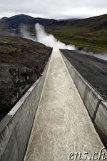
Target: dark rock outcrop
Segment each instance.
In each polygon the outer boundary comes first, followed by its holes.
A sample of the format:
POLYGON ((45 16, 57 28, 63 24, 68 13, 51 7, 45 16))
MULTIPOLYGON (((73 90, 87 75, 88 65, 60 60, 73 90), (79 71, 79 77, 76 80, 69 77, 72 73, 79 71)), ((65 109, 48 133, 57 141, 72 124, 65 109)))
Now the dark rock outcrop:
POLYGON ((33 42, 34 41, 19 38, 7 37, 0 37, 0 119, 8 112, 18 100, 26 91, 41 75, 47 62, 52 50, 52 49, 45 46, 39 43, 33 42))

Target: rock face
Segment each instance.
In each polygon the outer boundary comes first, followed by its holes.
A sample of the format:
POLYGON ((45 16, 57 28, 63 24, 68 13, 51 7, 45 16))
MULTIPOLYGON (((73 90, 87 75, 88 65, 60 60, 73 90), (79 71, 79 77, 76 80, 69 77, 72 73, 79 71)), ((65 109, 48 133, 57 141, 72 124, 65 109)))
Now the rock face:
POLYGON ((30 40, 23 39, 19 38, 7 37, 0 37, 0 119, 11 109, 16 102, 36 80, 40 77, 51 53, 52 49, 45 46, 39 43, 33 42, 30 40))

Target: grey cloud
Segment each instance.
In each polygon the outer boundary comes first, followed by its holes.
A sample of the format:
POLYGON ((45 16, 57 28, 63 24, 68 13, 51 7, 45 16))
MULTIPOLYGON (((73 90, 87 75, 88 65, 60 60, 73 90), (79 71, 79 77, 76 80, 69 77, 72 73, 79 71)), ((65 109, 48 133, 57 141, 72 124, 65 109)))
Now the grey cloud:
POLYGON ((98 15, 106 13, 107 9, 107 0, 69 0, 42 0, 44 1, 36 0, 4 0, 0 0, 0 17, 2 17, 2 15, 7 16, 13 15, 21 13, 29 14, 36 17, 37 16, 53 18, 64 18, 81 17, 86 17, 98 15))

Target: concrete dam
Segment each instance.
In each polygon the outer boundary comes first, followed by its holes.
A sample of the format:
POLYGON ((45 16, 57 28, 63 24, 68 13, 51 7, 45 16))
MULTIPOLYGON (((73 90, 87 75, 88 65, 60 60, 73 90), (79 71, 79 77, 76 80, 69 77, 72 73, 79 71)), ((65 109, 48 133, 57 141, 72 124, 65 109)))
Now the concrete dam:
POLYGON ((82 161, 86 156, 85 152, 88 156, 86 160, 104 159, 107 160, 107 154, 103 155, 106 151, 104 147, 103 142, 107 143, 107 102, 102 99, 101 97, 79 73, 64 55, 61 51, 53 51, 49 61, 42 75, 31 87, 12 109, 3 119, 0 124, 0 161, 62 161, 75 160, 80 157, 82 161), (101 141, 100 137, 103 138, 101 141))

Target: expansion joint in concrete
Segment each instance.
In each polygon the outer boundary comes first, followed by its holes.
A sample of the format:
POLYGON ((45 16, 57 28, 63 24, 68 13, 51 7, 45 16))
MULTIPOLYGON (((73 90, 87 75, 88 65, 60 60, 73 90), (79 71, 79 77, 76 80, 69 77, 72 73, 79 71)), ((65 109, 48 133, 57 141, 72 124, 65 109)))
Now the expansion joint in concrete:
MULTIPOLYGON (((85 88, 84 99, 83 98, 84 102, 85 103, 87 95, 87 88, 85 88)), ((80 95, 81 95, 81 94, 80 93, 80 95)))
POLYGON ((99 110, 99 106, 101 102, 102 101, 104 100, 99 99, 95 110, 93 116, 92 121, 94 122, 97 114, 98 108, 99 110))

